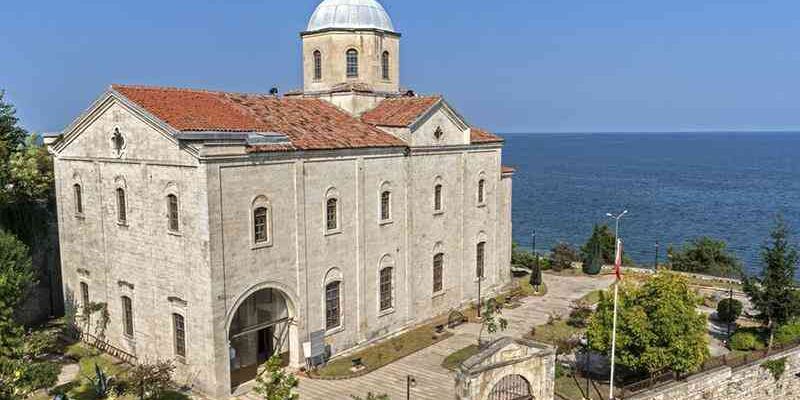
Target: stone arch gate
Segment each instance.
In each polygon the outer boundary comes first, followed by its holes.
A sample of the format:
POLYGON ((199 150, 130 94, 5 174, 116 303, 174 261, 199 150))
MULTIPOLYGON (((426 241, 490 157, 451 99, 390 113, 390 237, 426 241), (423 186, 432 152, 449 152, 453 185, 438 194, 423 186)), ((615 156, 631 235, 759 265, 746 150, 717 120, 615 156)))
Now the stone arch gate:
POLYGON ((554 396, 555 365, 556 359, 555 350, 550 346, 527 340, 502 337, 488 344, 477 354, 464 361, 459 367, 456 376, 456 396, 458 400, 553 400, 554 396))
POLYGON ((299 365, 300 354, 295 305, 288 293, 278 287, 267 285, 259 285, 244 294, 236 304, 229 320, 227 329, 230 364, 230 382, 232 392, 238 387, 255 379, 262 364, 274 355, 280 357, 284 366, 294 367, 299 365))

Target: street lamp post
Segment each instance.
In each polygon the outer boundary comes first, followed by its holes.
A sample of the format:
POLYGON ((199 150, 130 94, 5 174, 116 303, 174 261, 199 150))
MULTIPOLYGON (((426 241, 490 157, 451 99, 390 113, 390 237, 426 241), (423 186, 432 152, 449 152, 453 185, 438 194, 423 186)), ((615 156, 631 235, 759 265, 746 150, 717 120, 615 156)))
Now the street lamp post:
POLYGON ((659 241, 656 241, 655 246, 655 255, 654 270, 656 270, 657 272, 659 265, 658 266, 659 259, 659 255, 660 245, 659 241))
POLYGON ((406 389, 406 400, 410 400, 410 398, 411 388, 416 386, 416 378, 411 375, 407 375, 406 384, 407 382, 406 389))
MULTIPOLYGON (((614 285, 614 304, 613 317, 612 338, 611 361, 611 365, 609 387, 609 399, 614 400, 614 385, 615 363, 616 339, 617 314, 618 308, 618 299, 619 277, 614 285)), ((607 212, 606 216, 615 220, 615 247, 617 253, 615 259, 623 257, 619 253, 621 250, 619 242, 619 227, 621 218, 629 212, 626 210, 621 213, 616 215, 607 212)))

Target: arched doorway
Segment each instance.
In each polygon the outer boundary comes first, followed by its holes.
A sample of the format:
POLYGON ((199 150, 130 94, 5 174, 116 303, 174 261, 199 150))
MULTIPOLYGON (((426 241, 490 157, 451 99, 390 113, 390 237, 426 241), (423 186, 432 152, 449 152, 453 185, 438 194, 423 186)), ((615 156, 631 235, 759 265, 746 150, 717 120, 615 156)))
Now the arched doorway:
POLYGON ((533 400, 533 398, 529 382, 523 377, 519 375, 508 375, 499 381, 492 390, 487 400, 533 400))
POLYGON ((229 347, 231 388, 235 389, 242 384, 254 380, 261 365, 273 356, 279 356, 282 360, 284 366, 289 366, 298 356, 296 347, 297 335, 294 320, 294 308, 287 296, 280 290, 272 288, 263 288, 252 293, 238 305, 229 325, 228 335, 229 347))

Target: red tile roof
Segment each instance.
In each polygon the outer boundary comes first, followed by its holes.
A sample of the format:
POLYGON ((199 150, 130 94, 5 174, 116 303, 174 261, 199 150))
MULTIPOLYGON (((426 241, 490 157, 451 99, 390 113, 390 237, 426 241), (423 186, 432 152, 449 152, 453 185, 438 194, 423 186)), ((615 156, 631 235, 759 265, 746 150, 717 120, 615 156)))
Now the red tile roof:
POLYGON ((500 143, 504 142, 504 139, 498 136, 478 128, 472 127, 471 130, 471 143, 500 143))
POLYGON ((441 100, 441 96, 428 96, 424 97, 402 97, 383 100, 378 106, 362 115, 361 119, 366 123, 379 126, 394 127, 407 127, 413 123, 421 116, 441 100))
MULTIPOLYGON (((265 132, 274 132, 286 135, 296 149, 302 150, 407 146, 405 142, 353 117, 324 100, 304 98, 280 98, 272 96, 171 88, 113 85, 113 89, 179 131, 265 132)), ((252 147, 250 151, 289 151, 286 146, 265 145, 252 147)))
POLYGON ((511 174, 517 171, 516 170, 516 169, 512 167, 506 166, 502 166, 502 171, 500 171, 504 174, 511 174))

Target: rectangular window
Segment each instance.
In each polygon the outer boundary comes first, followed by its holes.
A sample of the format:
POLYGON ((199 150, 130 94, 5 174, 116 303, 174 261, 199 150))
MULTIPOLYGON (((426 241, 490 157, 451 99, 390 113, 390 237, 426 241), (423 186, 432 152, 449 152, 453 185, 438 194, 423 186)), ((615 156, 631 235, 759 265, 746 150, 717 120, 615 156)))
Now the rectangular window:
POLYGON ((484 278, 485 249, 485 242, 482 242, 477 245, 476 252, 476 278, 484 278))
POLYGON ((117 197, 118 219, 119 222, 126 222, 127 218, 126 205, 126 198, 124 189, 118 188, 116 191, 117 197))
POLYGON ((433 265, 433 293, 440 293, 443 289, 443 260, 444 255, 440 253, 434 256, 433 265))
POLYGON ((174 331, 175 347, 175 354, 181 357, 186 357, 186 345, 185 328, 185 324, 184 317, 179 314, 173 314, 174 331))
POLYGON ((326 329, 329 330, 334 329, 339 327, 341 323, 340 308, 340 282, 332 282, 326 286, 326 329))
POLYGON ((134 333, 132 300, 128 297, 123 295, 122 299, 123 315, 123 325, 125 335, 133 337, 134 333))
POLYGON ((268 242, 268 238, 267 219, 268 212, 267 208, 261 207, 254 210, 254 238, 256 243, 263 243, 268 242))
POLYGON ((442 185, 437 185, 435 186, 434 199, 434 210, 437 211, 441 211, 442 209, 442 185))
POLYGON ((388 191, 384 191, 381 195, 381 220, 386 221, 390 220, 391 216, 390 209, 391 197, 391 193, 388 191))
POLYGON ((89 288, 87 283, 85 282, 81 282, 80 285, 81 294, 82 306, 85 307, 90 303, 89 292, 89 288))
POLYGON ((320 51, 315 51, 313 55, 314 59, 314 79, 317 80, 321 80, 322 78, 322 55, 320 51))
POLYGON ((485 180, 481 179, 478 183, 478 203, 483 204, 485 200, 485 180))
POLYGON ((347 50, 346 57, 346 62, 347 78, 358 78, 358 53, 355 49, 347 50))
POLYGON ((179 232, 179 218, 178 203, 178 199, 176 195, 171 194, 167 196, 168 220, 168 229, 173 232, 179 232))
POLYGON ((73 188, 74 188, 75 213, 79 214, 83 214, 82 190, 81 186, 79 184, 75 184, 73 188))
POLYGON ((336 230, 338 226, 337 211, 338 213, 338 199, 332 198, 327 200, 326 211, 326 224, 327 230, 336 230))
POLYGON ((391 309, 393 305, 392 291, 393 269, 388 267, 381 270, 380 275, 380 310, 385 311, 391 309))

